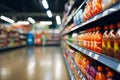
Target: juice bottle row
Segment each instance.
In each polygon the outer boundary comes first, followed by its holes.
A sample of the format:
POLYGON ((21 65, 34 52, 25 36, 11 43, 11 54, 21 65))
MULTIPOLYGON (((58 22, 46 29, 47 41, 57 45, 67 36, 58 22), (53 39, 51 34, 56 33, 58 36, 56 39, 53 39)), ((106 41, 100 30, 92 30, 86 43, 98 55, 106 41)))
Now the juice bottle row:
POLYGON ((83 22, 84 22, 91 18, 97 14, 101 12, 107 8, 108 8, 113 5, 117 3, 119 0, 108 0, 110 1, 102 0, 87 0, 86 4, 84 9, 80 9, 76 15, 74 17, 74 22, 76 26, 83 22))
POLYGON ((77 65, 82 73, 87 79, 88 80, 120 80, 119 73, 118 73, 106 66, 97 61, 96 61, 93 59, 87 56, 83 55, 83 53, 75 51, 72 47, 71 49, 68 45, 66 45, 66 49, 71 53, 69 54, 73 59, 74 57, 74 61, 77 65))
POLYGON ((67 59, 70 65, 72 65, 72 66, 69 67, 74 68, 72 63, 71 60, 71 58, 75 59, 73 61, 75 62, 82 73, 86 78, 88 80, 120 80, 120 75, 119 77, 120 74, 120 73, 119 73, 115 71, 109 67, 108 67, 101 63, 85 55, 81 52, 76 51, 76 50, 68 45, 69 44, 63 43, 66 49, 66 51, 69 51, 69 53, 67 53, 67 55, 67 59), (72 56, 70 57, 68 57, 68 56, 72 56))
POLYGON ((69 41, 70 42, 74 43, 74 44, 88 49, 93 51, 101 53, 114 58, 120 60, 120 22, 119 22, 115 24, 109 24, 104 26, 104 30, 103 27, 99 26, 85 30, 85 31, 75 32, 71 35, 66 35, 65 34, 64 39, 69 41))
POLYGON ((118 77, 119 75, 119 73, 117 73, 108 67, 107 67, 104 65, 86 56, 82 55, 83 54, 79 52, 75 52, 75 57, 74 58, 76 63, 79 67, 82 73, 86 76, 87 80, 120 80, 120 77, 118 77))

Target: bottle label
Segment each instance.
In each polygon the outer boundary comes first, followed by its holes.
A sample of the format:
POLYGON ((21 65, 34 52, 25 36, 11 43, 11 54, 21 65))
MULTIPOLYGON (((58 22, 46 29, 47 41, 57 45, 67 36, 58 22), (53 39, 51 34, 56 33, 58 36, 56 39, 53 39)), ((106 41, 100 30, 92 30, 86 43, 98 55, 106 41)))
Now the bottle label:
POLYGON ((107 40, 107 54, 112 57, 114 57, 114 40, 110 39, 109 40, 108 42, 107 40))
POLYGON ((116 40, 114 42, 114 54, 115 58, 120 59, 120 39, 116 40))

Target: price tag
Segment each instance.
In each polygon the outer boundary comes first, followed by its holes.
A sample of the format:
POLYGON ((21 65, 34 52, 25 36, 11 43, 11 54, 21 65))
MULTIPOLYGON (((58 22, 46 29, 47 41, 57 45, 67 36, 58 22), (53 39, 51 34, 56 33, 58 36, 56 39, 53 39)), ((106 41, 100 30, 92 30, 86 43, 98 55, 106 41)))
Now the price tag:
POLYGON ((82 78, 82 74, 81 73, 80 78, 82 78))
POLYGON ((120 72, 120 63, 117 68, 117 71, 120 72))
POLYGON ((117 11, 117 9, 116 8, 112 8, 108 10, 111 12, 117 11))
POLYGON ((98 18, 97 14, 93 19, 93 20, 97 20, 97 16, 98 18))
POLYGON ((81 48, 79 48, 79 51, 81 51, 81 48))
POLYGON ((75 46, 76 49, 79 47, 75 46))
POLYGON ((83 76, 82 80, 86 80, 83 76))
POLYGON ((91 57, 93 53, 91 52, 89 52, 89 56, 91 57))
POLYGON ((80 74, 80 71, 78 71, 78 74, 80 74))
POLYGON ((72 80, 74 80, 74 76, 72 76, 72 80))
POLYGON ((95 60, 98 60, 99 56, 98 54, 95 54, 94 57, 95 60))
POLYGON ((104 16, 108 15, 108 10, 107 10, 105 11, 104 11, 102 16, 104 17, 104 16))
POLYGON ((74 65, 74 69, 76 66, 77 65, 74 65))
POLYGON ((86 53, 86 50, 84 50, 84 53, 86 53))

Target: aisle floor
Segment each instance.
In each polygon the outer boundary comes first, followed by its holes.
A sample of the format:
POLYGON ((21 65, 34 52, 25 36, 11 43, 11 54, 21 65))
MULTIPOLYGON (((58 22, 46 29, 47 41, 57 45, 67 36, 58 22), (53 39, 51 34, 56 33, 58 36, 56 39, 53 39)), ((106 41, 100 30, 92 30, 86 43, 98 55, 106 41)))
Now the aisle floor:
POLYGON ((21 48, 13 50, 2 52, 0 52, 0 80, 69 80, 69 78, 66 67, 64 61, 61 51, 59 47, 30 47, 26 48, 21 48))

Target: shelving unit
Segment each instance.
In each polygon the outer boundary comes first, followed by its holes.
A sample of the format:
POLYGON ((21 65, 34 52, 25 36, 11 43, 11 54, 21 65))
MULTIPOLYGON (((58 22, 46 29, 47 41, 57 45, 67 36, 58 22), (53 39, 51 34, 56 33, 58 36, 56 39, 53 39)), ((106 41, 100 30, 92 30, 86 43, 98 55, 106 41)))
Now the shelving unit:
MULTIPOLYGON (((67 61, 65 56, 64 55, 64 54, 63 55, 64 59, 67 69, 69 73, 70 77, 71 80, 75 80, 75 78, 73 74, 71 68, 70 70, 70 66, 67 61)), ((62 49, 62 53, 65 53, 64 52, 64 48, 62 49)))
MULTIPOLYGON (((75 27, 68 31, 63 32, 65 31, 62 32, 64 33, 61 33, 62 36, 69 33, 81 28, 82 27, 87 26, 85 25, 89 25, 89 24, 94 22, 94 23, 101 20, 105 19, 111 16, 117 15, 119 14, 115 14, 119 12, 120 14, 119 10, 120 12, 120 3, 117 4, 109 8, 98 14, 92 18, 88 20, 87 21, 82 23, 78 26, 75 27)), ((67 25, 67 24, 66 23, 66 25, 67 25)))
POLYGON ((76 71, 79 75, 82 80, 86 80, 86 78, 82 73, 75 62, 73 58, 74 57, 71 57, 70 53, 67 49, 66 51, 70 57, 71 60, 74 67, 76 71))
POLYGON ((79 51, 92 58, 102 63, 111 68, 120 73, 120 61, 110 57, 106 56, 101 53, 94 52, 92 51, 81 47, 73 44, 67 41, 65 41, 67 44, 79 51))
POLYGON ((82 5, 87 1, 85 0, 75 0, 71 6, 70 10, 67 12, 67 17, 69 18, 65 21, 66 22, 62 24, 63 29, 61 30, 61 34, 62 33, 64 29, 65 29, 68 24, 69 26, 69 23, 73 22, 73 14, 71 14, 71 13, 74 8, 78 8, 80 4, 81 5, 82 5))
POLYGON ((12 26, 11 28, 7 28, 7 27, 3 25, 4 26, 0 26, 0 51, 4 51, 10 49, 12 49, 24 46, 26 45, 27 36, 22 34, 18 31, 16 30, 18 29, 14 30, 16 29, 13 30, 12 26), (20 36, 24 37, 24 38, 23 40, 20 36))
MULTIPOLYGON (((102 53, 95 52, 86 48, 79 46, 81 45, 76 44, 75 45, 73 41, 72 43, 72 39, 71 39, 73 35, 72 34, 76 33, 77 35, 82 34, 79 32, 83 32, 88 29, 95 27, 99 25, 101 28, 101 33, 103 33, 104 29, 102 28, 106 25, 111 24, 115 24, 120 21, 120 1, 118 0, 118 2, 101 11, 97 14, 96 14, 90 18, 86 21, 79 23, 79 25, 72 27, 70 26, 74 23, 73 19, 77 13, 78 15, 79 13, 79 11, 84 8, 85 8, 85 4, 87 4, 87 1, 89 2, 89 0, 85 0, 83 0, 82 2, 81 0, 81 5, 78 6, 76 11, 73 13, 71 13, 74 8, 74 6, 72 6, 72 8, 68 12, 67 17, 67 21, 63 22, 62 27, 63 27, 61 31, 61 39, 62 45, 65 49, 63 50, 66 51, 70 56, 70 51, 66 49, 65 45, 63 45, 63 43, 67 44, 68 45, 77 52, 79 52, 83 55, 95 60, 95 61, 99 62, 107 67, 108 67, 113 70, 119 74, 120 74, 120 60, 118 60, 102 53)), ((71 57, 72 64, 73 64, 75 69, 81 78, 83 80, 87 80, 86 74, 85 77, 77 66, 77 65, 74 61, 74 57, 73 59, 71 55, 70 59, 71 57)))

